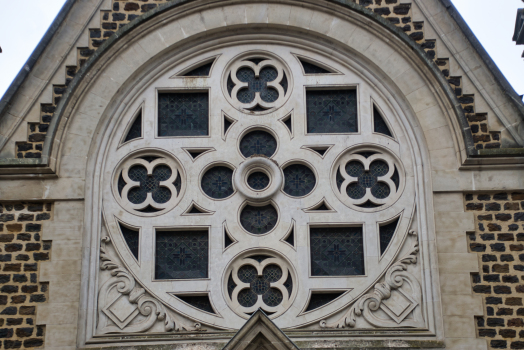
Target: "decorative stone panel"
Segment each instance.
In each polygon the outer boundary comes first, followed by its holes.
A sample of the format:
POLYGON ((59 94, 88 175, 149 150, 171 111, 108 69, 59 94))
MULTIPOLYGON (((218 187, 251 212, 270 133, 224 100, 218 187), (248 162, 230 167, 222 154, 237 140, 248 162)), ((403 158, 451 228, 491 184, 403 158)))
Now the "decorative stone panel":
POLYGON ((478 252, 481 267, 481 273, 472 275, 473 291, 484 298, 485 316, 477 318, 477 324, 478 336, 487 339, 491 349, 524 349, 524 306, 523 302, 524 288, 524 192, 503 192, 497 193, 466 194, 465 199, 466 210, 475 213, 476 232, 469 234, 469 247, 471 252, 478 252))
MULTIPOLYGON (((154 9, 171 0, 149 0, 131 1, 113 0, 111 10, 101 10, 101 28, 92 28, 89 32, 89 47, 77 47, 77 66, 66 66, 66 79, 63 85, 53 85, 52 104, 41 104, 41 120, 37 123, 28 123, 28 141, 16 142, 16 158, 41 158, 43 146, 49 126, 56 108, 62 96, 80 68, 96 51, 104 42, 123 26, 146 12, 154 9)), ((488 127, 488 113, 477 113, 475 106, 475 96, 463 91, 461 76, 451 76, 449 58, 438 57, 436 39, 429 39, 425 37, 424 22, 413 22, 412 13, 412 5, 408 3, 403 3, 399 0, 350 0, 372 10, 376 14, 382 16, 401 29, 425 50, 429 58, 433 60, 448 80, 459 100, 470 125, 474 140, 477 149, 492 149, 501 147, 500 132, 490 131, 488 127)))
POLYGON ((0 326, 0 340, 4 349, 26 349, 44 346, 45 326, 36 324, 36 318, 37 306, 48 301, 48 283, 39 283, 39 272, 40 262, 50 260, 51 242, 42 241, 42 223, 51 219, 52 215, 52 203, 0 203, 0 326))

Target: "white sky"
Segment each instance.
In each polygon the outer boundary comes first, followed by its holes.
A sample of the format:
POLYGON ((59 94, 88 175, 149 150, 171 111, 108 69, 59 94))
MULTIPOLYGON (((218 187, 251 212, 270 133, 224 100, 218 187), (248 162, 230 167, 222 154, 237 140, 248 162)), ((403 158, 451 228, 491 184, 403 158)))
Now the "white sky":
MULTIPOLYGON (((524 94, 524 61, 521 56, 524 49, 524 45, 516 46, 512 39, 515 23, 517 9, 524 7, 524 3, 520 0, 452 0, 475 34, 503 73, 519 94, 524 94)), ((1 9, 0 14, 0 42, 3 52, 0 56, 0 97, 3 95, 36 46, 59 11, 65 0, 30 0, 16 1, 0 0, 1 9), (24 9, 23 14, 19 12, 21 5, 24 9), (19 21, 23 19, 23 26, 19 21)))

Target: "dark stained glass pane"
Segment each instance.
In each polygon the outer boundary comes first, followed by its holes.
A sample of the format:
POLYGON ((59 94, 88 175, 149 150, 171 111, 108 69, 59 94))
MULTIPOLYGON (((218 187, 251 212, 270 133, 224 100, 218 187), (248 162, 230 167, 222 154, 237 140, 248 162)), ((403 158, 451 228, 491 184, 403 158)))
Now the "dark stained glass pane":
POLYGON ((379 228, 380 238, 380 244, 381 254, 383 254, 389 245, 394 234, 396 230, 399 221, 399 217, 392 222, 388 224, 380 226, 379 228))
POLYGON ((166 203, 170 200, 172 195, 170 190, 168 188, 160 186, 160 182, 165 181, 171 176, 172 172, 169 166, 165 165, 159 165, 154 168, 152 176, 147 174, 147 169, 141 165, 135 165, 129 169, 128 174, 131 180, 139 182, 141 186, 132 188, 128 193, 128 200, 134 204, 139 204, 145 201, 148 193, 152 193, 153 200, 160 204, 166 203))
POLYGON ((390 131, 388 126, 379 112, 376 107, 373 108, 374 118, 374 131, 388 136, 393 137, 391 131, 390 131))
POLYGON ((230 246, 232 243, 233 245, 233 241, 230 237, 226 230, 224 230, 224 248, 226 248, 230 246))
POLYGON ((243 137, 240 143, 240 150, 243 156, 247 158, 256 155, 262 155, 270 157, 276 152, 277 146, 277 142, 275 138, 269 133, 261 130, 257 130, 250 132, 243 137))
POLYGON ((209 196, 216 199, 221 199, 226 198, 233 194, 234 192, 232 181, 233 170, 227 167, 221 166, 217 166, 208 170, 204 175, 201 182, 202 190, 209 196))
POLYGON ((293 131, 292 128, 292 117, 290 117, 284 121, 284 123, 291 133, 293 131))
POLYGON ((310 301, 307 308, 306 307, 306 312, 309 311, 314 310, 323 306, 327 304, 341 296, 344 292, 336 292, 334 293, 318 293, 312 294, 310 301))
POLYGON ((308 74, 330 74, 331 72, 321 67, 305 61, 301 60, 300 61, 304 68, 305 73, 308 74))
POLYGON ((278 219, 278 214, 275 208, 271 205, 267 205, 258 207, 247 205, 242 211, 240 216, 240 220, 243 227, 249 232, 255 234, 263 234, 268 232, 272 230, 275 226, 278 219))
POLYGON ((119 224, 122 234, 130 250, 137 260, 139 259, 139 232, 140 231, 131 229, 121 224, 119 224))
POLYGON ((285 183, 283 188, 284 192, 291 196, 298 197, 304 196, 310 193, 314 188, 316 183, 316 179, 315 175, 312 170, 308 167, 304 165, 300 164, 294 164, 289 166, 284 169, 285 183))
POLYGON ((118 183, 118 192, 121 196, 123 188, 126 186, 126 183, 121 173, 119 176, 118 183))
POLYGON ((311 263, 311 271, 313 276, 339 276, 364 275, 364 264, 363 235, 361 227, 325 227, 323 228, 311 228, 310 235, 311 263))
POLYGON ((177 296, 177 299, 178 298, 190 305, 201 310, 211 313, 215 314, 215 311, 214 311, 208 296, 207 295, 205 296, 177 296))
POLYGON ((208 254, 209 240, 207 231, 156 231, 155 279, 196 279, 208 277, 208 254))
POLYGON ((237 285, 235 283, 232 276, 232 273, 231 273, 228 279, 227 290, 228 288, 228 294, 231 300, 233 292, 237 285))
POLYGON ((258 301, 258 295, 261 295, 265 304, 271 307, 277 306, 283 301, 283 294, 277 289, 270 287, 270 284, 279 281, 282 277, 283 273, 280 267, 276 265, 267 265, 263 271, 262 276, 258 276, 257 271, 252 265, 243 265, 238 272, 238 277, 242 282, 250 284, 250 288, 242 290, 238 295, 238 300, 239 304, 245 307, 251 307, 258 301))
POLYGON ((189 77, 202 77, 209 76, 214 60, 210 62, 195 68, 192 70, 183 75, 189 77))
POLYGON ((197 93, 159 93, 158 118, 158 136, 204 136, 208 135, 209 111, 209 100, 207 91, 197 93))
POLYGON ((350 133, 358 131, 356 90, 308 90, 306 93, 307 129, 307 133, 350 133))
POLYGON ((142 112, 140 111, 138 115, 136 117, 127 134, 124 142, 130 141, 134 139, 139 138, 142 136, 142 112))
POLYGON ((237 77, 241 82, 248 83, 248 87, 239 91, 237 95, 238 100, 243 103, 249 103, 253 101, 257 92, 260 93, 260 98, 264 101, 270 103, 276 101, 279 96, 278 91, 267 86, 267 82, 272 82, 276 80, 278 76, 278 72, 275 68, 266 66, 267 67, 262 68, 258 77, 255 76, 255 72, 250 68, 247 67, 241 68, 237 71, 237 77))
POLYGON ((292 229, 288 236, 285 240, 285 242, 286 242, 292 246, 294 246, 294 229, 292 229))
POLYGON ((366 188, 370 188, 372 194, 378 199, 382 199, 387 198, 390 194, 390 189, 387 184, 378 181, 378 177, 386 175, 389 171, 389 167, 387 163, 380 160, 378 160, 371 163, 369 171, 365 171, 364 165, 358 161, 351 161, 346 164, 346 171, 350 176, 358 178, 358 182, 348 185, 347 189, 347 193, 350 198, 357 199, 363 198, 366 192, 366 188))
POLYGON ((228 129, 230 128, 233 123, 229 120, 226 118, 224 118, 224 134, 227 133, 228 129))
POLYGON ((391 179, 394 183, 397 191, 399 190, 400 178, 397 167, 395 165, 395 170, 391 178, 391 179))
POLYGON ((262 172, 257 172, 250 174, 248 177, 247 182, 249 186, 250 187, 255 190, 262 190, 266 188, 269 185, 270 181, 269 177, 264 173, 262 172))

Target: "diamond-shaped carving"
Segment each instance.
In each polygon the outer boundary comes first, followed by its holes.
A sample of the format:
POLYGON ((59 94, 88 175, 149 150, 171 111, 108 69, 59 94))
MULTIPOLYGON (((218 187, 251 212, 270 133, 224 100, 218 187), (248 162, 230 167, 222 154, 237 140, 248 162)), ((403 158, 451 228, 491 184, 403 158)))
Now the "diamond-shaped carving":
POLYGON ((110 304, 102 311, 121 329, 123 329, 138 315, 139 311, 137 305, 130 302, 128 298, 123 295, 121 295, 113 301, 114 302, 110 304))
POLYGON ((391 298, 382 301, 380 308, 390 316, 394 320, 399 324, 418 306, 418 303, 412 298, 401 290, 392 291, 391 298))

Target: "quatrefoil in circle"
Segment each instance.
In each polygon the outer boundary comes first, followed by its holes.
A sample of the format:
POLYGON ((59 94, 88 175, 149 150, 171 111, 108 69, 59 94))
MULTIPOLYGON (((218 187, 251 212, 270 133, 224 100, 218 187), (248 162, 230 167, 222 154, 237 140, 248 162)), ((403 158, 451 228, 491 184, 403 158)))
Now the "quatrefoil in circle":
POLYGON ((268 112, 282 105, 284 101, 289 88, 288 75, 282 63, 278 60, 264 55, 264 57, 248 58, 239 59, 232 64, 228 74, 225 78, 228 97, 236 107, 253 112, 268 112))

